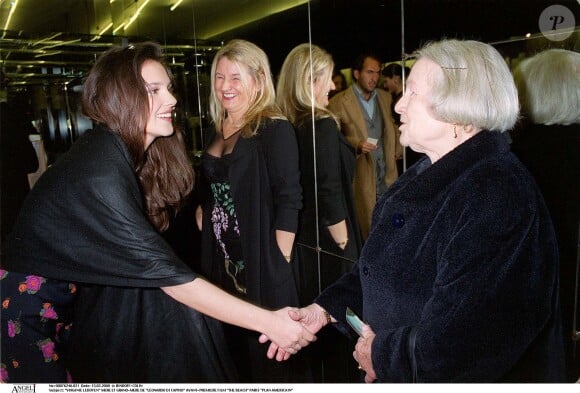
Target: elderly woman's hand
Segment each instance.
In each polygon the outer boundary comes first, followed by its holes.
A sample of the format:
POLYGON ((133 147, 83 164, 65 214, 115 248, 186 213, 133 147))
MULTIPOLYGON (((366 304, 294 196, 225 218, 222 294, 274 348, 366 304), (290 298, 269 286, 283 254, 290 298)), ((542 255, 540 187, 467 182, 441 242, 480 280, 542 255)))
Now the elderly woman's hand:
MULTIPOLYGON (((319 305, 315 303, 301 309, 291 308, 286 308, 288 311, 288 316, 293 320, 298 322, 309 332, 314 335, 322 328, 331 321, 331 316, 319 305)), ((281 348, 272 340, 272 341, 267 352, 267 357, 271 359, 275 358, 279 361, 287 360, 293 352, 289 352, 281 348)), ((265 343, 271 340, 267 335, 263 334, 259 338, 259 343, 265 343)), ((317 340, 315 336, 313 340, 317 340)))
POLYGON ((292 319, 290 315, 290 311, 298 312, 299 309, 287 307, 285 308, 270 312, 272 318, 262 335, 258 339, 260 343, 265 343, 270 339, 272 342, 267 352, 267 357, 271 359, 275 358, 279 361, 287 360, 290 356, 295 354, 301 349, 316 340, 316 335, 312 333, 301 323, 292 319))
POLYGON ((363 325, 363 329, 362 332, 363 336, 359 338, 355 347, 353 354, 354 359, 358 362, 359 368, 365 371, 365 383, 371 383, 376 380, 376 374, 373 367, 372 360, 372 345, 375 335, 372 329, 367 325, 363 325))

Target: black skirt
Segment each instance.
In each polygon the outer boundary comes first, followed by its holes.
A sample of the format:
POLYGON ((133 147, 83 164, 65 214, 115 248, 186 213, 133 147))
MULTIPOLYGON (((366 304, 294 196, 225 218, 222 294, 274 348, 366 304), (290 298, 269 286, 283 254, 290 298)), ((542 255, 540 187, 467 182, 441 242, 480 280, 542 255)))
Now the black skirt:
POLYGON ((129 382, 142 383, 237 382, 237 373, 231 360, 223 336, 221 323, 194 310, 176 301, 157 288, 150 289, 94 286, 79 286, 78 299, 76 303, 74 328, 70 338, 70 371, 75 382, 129 382))

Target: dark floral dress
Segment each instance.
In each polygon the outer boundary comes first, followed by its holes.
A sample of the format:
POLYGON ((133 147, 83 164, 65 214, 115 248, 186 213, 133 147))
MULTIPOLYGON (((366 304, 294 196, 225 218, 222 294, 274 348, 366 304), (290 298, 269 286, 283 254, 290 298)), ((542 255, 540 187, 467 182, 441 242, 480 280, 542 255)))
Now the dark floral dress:
POLYGON ((2 346, 0 375, 2 382, 72 382, 63 362, 63 342, 70 332, 72 302, 75 297, 76 288, 75 284, 56 280, 50 280, 40 276, 23 274, 0 269, 2 307, 1 314, 1 332, 2 346), (29 379, 34 375, 34 380, 29 379))
POLYGON ((229 156, 217 157, 204 153, 202 157, 202 166, 205 176, 209 181, 214 203, 212 210, 211 220, 213 225, 213 232, 220 258, 224 263, 214 267, 221 278, 220 282, 229 292, 246 295, 245 277, 245 267, 242 252, 239 226, 233 201, 230 190, 230 185, 227 174, 230 163, 229 156))

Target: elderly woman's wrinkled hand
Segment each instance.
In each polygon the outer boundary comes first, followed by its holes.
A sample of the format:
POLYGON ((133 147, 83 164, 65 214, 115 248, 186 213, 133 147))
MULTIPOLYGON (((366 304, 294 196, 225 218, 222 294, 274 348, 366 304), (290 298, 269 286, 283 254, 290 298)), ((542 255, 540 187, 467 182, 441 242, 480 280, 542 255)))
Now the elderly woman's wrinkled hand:
POLYGON ((359 369, 365 371, 365 383, 371 383, 375 381, 377 377, 372 363, 372 344, 375 337, 375 334, 369 325, 364 325, 362 333, 364 335, 358 339, 353 356, 359 365, 359 369))
POLYGON ((264 343, 271 339, 272 342, 267 354, 268 358, 274 358, 276 355, 276 360, 280 361, 287 360, 290 356, 295 354, 301 349, 307 346, 312 342, 316 340, 316 336, 307 329, 301 323, 290 318, 289 311, 294 309, 287 307, 272 312, 273 318, 272 323, 260 337, 259 342, 264 343))

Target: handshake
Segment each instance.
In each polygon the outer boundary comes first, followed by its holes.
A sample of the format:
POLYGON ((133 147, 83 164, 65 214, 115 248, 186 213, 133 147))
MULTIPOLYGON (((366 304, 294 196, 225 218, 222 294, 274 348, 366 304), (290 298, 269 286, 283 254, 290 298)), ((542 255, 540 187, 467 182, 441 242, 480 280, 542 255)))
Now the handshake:
MULTIPOLYGON (((279 361, 285 361, 300 350, 316 340, 315 334, 326 325, 332 322, 337 322, 322 307, 315 303, 301 309, 288 307, 273 312, 274 316, 273 325, 269 327, 268 332, 261 334, 258 341, 263 344, 271 341, 267 353, 267 357, 279 361)), ((368 325, 356 326, 359 337, 352 356, 359 364, 358 368, 366 373, 364 379, 368 384, 376 381, 376 374, 372 362, 371 350, 375 334, 368 325)))
POLYGON ((272 325, 268 330, 269 332, 263 333, 259 338, 260 343, 265 343, 271 341, 269 348, 267 352, 267 357, 279 361, 287 360, 290 356, 295 354, 301 349, 317 339, 315 334, 323 327, 331 322, 331 318, 327 312, 317 304, 314 303, 301 309, 288 307, 273 312, 275 318, 272 325))

